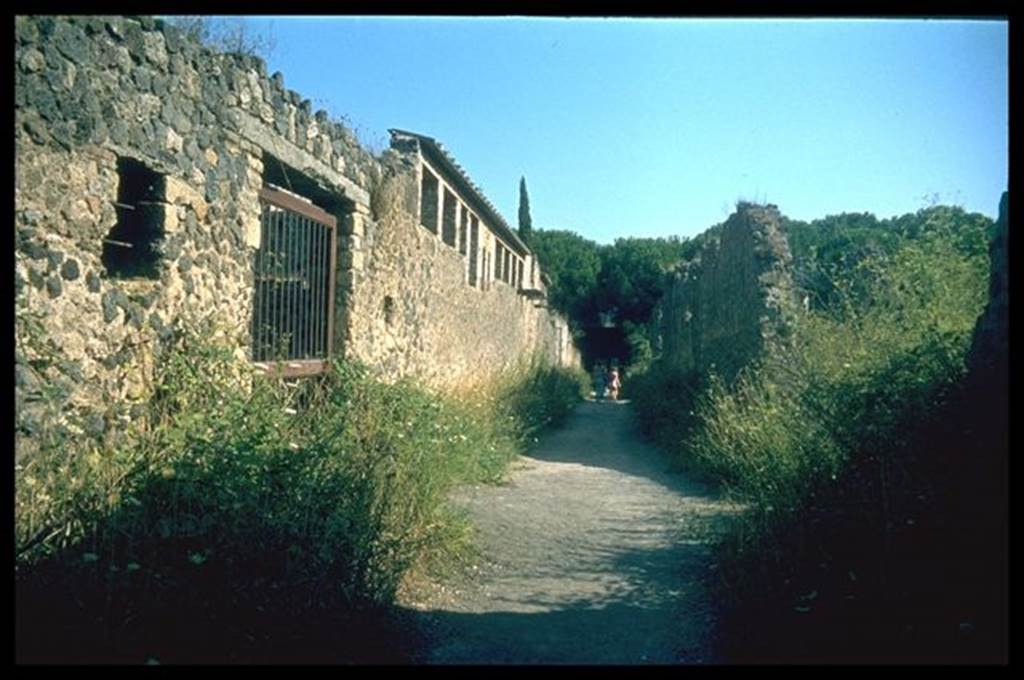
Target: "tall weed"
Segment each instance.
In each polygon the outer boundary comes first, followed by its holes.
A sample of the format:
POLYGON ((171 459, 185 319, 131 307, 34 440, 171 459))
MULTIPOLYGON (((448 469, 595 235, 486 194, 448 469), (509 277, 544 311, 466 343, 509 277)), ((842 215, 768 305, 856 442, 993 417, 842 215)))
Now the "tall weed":
MULTIPOLYGON (((985 301, 987 261, 977 248, 964 248, 965 235, 939 223, 892 254, 880 253, 864 258, 848 276, 831 282, 835 297, 824 309, 801 316, 788 348, 747 369, 731 387, 712 377, 694 401, 688 436, 670 443, 670 450, 712 476, 749 507, 719 550, 718 593, 728 612, 731 652, 744 660, 857 660, 920 659, 924 647, 899 644, 906 630, 920 630, 942 619, 944 625, 963 613, 951 606, 940 615, 929 597, 942 598, 934 573, 948 573, 949 557, 930 562, 941 554, 939 533, 953 512, 943 503, 953 483, 943 471, 950 459, 936 444, 964 371, 972 329, 985 301)), ((639 399, 640 405, 678 399, 662 390, 639 399)), ((654 423, 673 419, 655 405, 654 423)), ((677 417, 687 420, 687 411, 676 410, 677 417)), ((951 643, 945 653, 962 648, 951 643)))
POLYGON ((543 367, 493 388, 494 399, 488 405, 436 395, 408 381, 391 384, 376 380, 366 367, 337 359, 322 378, 288 382, 262 374, 234 357, 234 348, 206 341, 208 330, 187 334, 161 357, 155 392, 145 415, 115 449, 68 440, 27 459, 16 472, 16 525, 19 656, 29 660, 198 661, 279 660, 295 653, 303 660, 394 660, 395 639, 369 639, 368 614, 389 604, 409 571, 459 555, 469 543, 468 525, 444 503, 455 484, 498 479, 527 436, 565 413, 572 399, 566 387, 572 380, 543 367), (300 656, 314 642, 320 657, 300 656))

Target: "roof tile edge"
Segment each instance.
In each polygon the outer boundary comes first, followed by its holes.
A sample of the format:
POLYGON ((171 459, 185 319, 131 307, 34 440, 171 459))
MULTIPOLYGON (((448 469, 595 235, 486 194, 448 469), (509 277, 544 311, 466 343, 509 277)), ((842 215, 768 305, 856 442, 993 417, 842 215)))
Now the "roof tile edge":
POLYGON ((532 254, 532 250, 525 244, 483 192, 472 180, 449 152, 434 138, 410 131, 394 128, 388 130, 394 140, 401 137, 412 138, 418 141, 422 151, 424 147, 440 160, 445 169, 465 185, 465 189, 469 190, 481 205, 487 209, 497 229, 522 255, 532 254))

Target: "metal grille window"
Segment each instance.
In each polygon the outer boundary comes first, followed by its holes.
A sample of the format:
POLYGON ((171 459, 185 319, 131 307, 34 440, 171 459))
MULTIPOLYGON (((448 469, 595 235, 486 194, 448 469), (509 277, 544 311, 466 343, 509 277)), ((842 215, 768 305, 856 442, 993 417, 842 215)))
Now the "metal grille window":
POLYGON ((330 341, 333 336, 336 218, 313 204, 279 190, 264 188, 259 191, 262 209, 261 244, 255 259, 255 293, 253 315, 253 361, 269 364, 275 363, 285 376, 313 375, 322 372, 331 353, 330 341))

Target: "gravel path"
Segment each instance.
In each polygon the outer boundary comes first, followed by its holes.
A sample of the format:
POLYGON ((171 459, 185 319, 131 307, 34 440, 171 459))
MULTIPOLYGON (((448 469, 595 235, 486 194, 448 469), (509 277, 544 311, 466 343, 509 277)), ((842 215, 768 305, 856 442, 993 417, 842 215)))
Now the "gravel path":
POLYGON ((437 664, 483 663, 506 664, 651 664, 720 662, 714 651, 715 610, 701 582, 712 566, 708 538, 735 508, 717 499, 708 488, 669 471, 666 459, 637 437, 625 402, 582 403, 561 429, 548 435, 514 466, 506 486, 473 486, 460 490, 454 501, 466 509, 478 529, 482 560, 469 573, 420 592, 406 601, 425 644, 416 661, 437 664))

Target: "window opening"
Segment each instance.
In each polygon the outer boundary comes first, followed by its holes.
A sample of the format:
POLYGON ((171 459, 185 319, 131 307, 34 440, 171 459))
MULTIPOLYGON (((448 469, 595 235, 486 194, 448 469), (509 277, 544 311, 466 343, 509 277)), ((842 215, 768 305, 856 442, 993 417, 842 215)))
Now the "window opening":
POLYGON ((467 240, 468 210, 465 205, 461 205, 461 216, 459 226, 458 245, 459 253, 463 255, 467 254, 468 247, 467 240))
POLYGON ((438 233, 438 194, 439 186, 438 179, 424 167, 421 185, 420 220, 422 225, 433 233, 438 233))
POLYGON ((479 232, 479 222, 476 216, 472 214, 470 225, 469 264, 469 282, 471 286, 476 286, 478 282, 479 232))
POLYGON ((456 230, 456 216, 457 208, 455 199, 453 194, 446 188, 444 191, 442 224, 442 238, 445 243, 455 248, 456 230))
POLYGON ((318 374, 326 369, 333 337, 335 258, 337 239, 337 213, 345 213, 349 207, 348 203, 324 190, 313 180, 269 155, 264 155, 264 186, 259 192, 261 207, 261 242, 254 259, 254 296, 252 325, 253 361, 275 363, 285 377, 318 374), (280 184, 287 184, 290 190, 283 189, 280 184))
POLYGON ((163 176, 136 160, 121 156, 117 161, 118 175, 118 197, 114 204, 117 215, 117 222, 104 239, 101 260, 109 277, 124 279, 159 279, 158 265, 160 256, 159 246, 164 234, 163 176))

